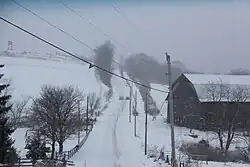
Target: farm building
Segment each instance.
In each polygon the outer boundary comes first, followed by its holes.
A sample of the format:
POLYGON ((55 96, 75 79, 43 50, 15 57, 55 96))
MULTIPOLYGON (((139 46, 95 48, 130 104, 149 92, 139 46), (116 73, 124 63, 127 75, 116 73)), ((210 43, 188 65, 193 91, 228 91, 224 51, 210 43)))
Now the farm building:
MULTIPOLYGON (((181 74, 173 84, 173 101, 174 107, 175 125, 180 126, 184 126, 190 128, 204 130, 214 130, 220 126, 220 128, 226 128, 230 121, 235 120, 235 123, 238 129, 242 129, 248 125, 250 121, 250 98, 249 94, 250 88, 250 76, 236 75, 219 75, 197 74, 181 74)), ((169 123, 169 116, 167 120, 169 123)))

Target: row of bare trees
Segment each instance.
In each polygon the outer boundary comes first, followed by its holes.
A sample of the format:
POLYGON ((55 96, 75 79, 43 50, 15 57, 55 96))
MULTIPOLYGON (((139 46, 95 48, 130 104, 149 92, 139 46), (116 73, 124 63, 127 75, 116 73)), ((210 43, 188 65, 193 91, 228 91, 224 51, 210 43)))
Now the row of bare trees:
MULTIPOLYGON (((72 86, 63 86, 63 87, 51 85, 44 85, 41 89, 40 96, 17 102, 13 104, 13 107, 10 113, 11 124, 17 128, 20 124, 25 111, 26 112, 25 120, 32 133, 27 135, 30 146, 32 141, 42 140, 42 144, 44 142, 51 145, 51 158, 55 158, 56 146, 57 142, 59 146, 59 153, 63 153, 63 145, 66 140, 72 135, 76 135, 79 130, 84 130, 84 127, 87 126, 86 118, 86 96, 88 96, 88 108, 89 114, 88 116, 90 119, 95 116, 95 113, 99 111, 102 106, 101 101, 101 97, 97 97, 96 93, 91 93, 86 95, 79 89, 72 86), (28 101, 30 103, 28 106, 28 101)), ((38 154, 36 150, 31 150, 31 152, 34 151, 34 154, 38 154)), ((33 147, 28 147, 31 149, 33 147)))
POLYGON ((10 123, 9 123, 12 127, 17 128, 23 126, 24 126, 25 122, 23 120, 24 116, 28 110, 28 102, 31 100, 28 98, 26 98, 22 100, 17 100, 13 102, 12 107, 8 115, 9 117, 9 119, 10 123))
POLYGON ((204 126, 209 126, 214 132, 215 130, 216 138, 220 142, 220 147, 223 152, 227 153, 228 150, 235 137, 236 139, 236 133, 238 130, 242 131, 249 129, 250 124, 246 123, 247 116, 250 119, 250 114, 248 114, 250 109, 250 105, 247 106, 247 101, 250 95, 249 87, 242 85, 231 85, 224 83, 221 79, 216 82, 212 82, 208 83, 205 87, 205 91, 206 97, 205 97, 209 103, 207 103, 207 108, 211 108, 210 112, 205 113, 202 117, 202 121, 204 126))

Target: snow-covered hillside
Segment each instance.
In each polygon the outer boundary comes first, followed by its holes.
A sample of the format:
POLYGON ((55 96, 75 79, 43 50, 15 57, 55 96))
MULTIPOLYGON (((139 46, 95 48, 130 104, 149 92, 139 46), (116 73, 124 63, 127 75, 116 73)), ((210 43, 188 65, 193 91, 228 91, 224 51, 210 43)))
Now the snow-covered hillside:
MULTIPOLYGON (((20 51, 10 50, 6 50, 2 52, 0 52, 0 57, 5 57, 20 58, 31 59, 40 60, 44 60, 60 62, 64 61, 65 62, 73 61, 75 64, 76 62, 80 63, 79 61, 73 58, 67 54, 66 54, 59 52, 52 53, 46 52, 48 53, 42 53, 26 51, 18 52, 20 51)), ((89 59, 88 58, 81 55, 75 54, 76 55, 82 58, 87 59, 89 59)))
POLYGON ((5 79, 10 79, 12 88, 13 94, 12 93, 14 99, 19 99, 23 97, 33 96, 32 97, 38 96, 42 85, 46 84, 61 85, 71 85, 76 86, 81 89, 86 93, 93 92, 100 93, 105 91, 106 87, 101 83, 97 81, 93 70, 88 69, 88 67, 78 63, 66 62, 55 62, 46 60, 42 60, 22 58, 0 57, 0 62, 5 65, 3 72, 5 75, 5 79))

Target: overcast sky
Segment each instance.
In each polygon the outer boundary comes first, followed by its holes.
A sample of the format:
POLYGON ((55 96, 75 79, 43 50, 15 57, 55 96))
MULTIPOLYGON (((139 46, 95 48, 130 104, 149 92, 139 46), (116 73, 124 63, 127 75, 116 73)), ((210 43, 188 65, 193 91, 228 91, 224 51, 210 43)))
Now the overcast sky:
MULTIPOLYGON (((50 4, 51 0, 37 0, 35 5, 25 1, 19 0, 19 2, 57 26, 66 31, 71 35, 81 40, 93 48, 101 44, 108 38, 91 26, 88 21, 90 20, 99 28, 124 46, 125 50, 115 43, 117 52, 116 59, 121 55, 126 55, 129 53, 134 53, 143 52, 156 58, 160 61, 165 61, 164 54, 166 51, 172 55, 172 59, 182 61, 189 69, 210 72, 224 72, 229 69, 238 67, 250 69, 250 5, 249 1, 238 0, 234 1, 225 1, 206 3, 200 3, 196 2, 188 3, 127 3, 115 3, 131 22, 128 22, 117 13, 112 6, 113 2, 98 4, 82 3, 71 1, 64 1, 71 7, 87 19, 83 20, 80 17, 69 11, 61 4, 55 0, 50 4)), ((9 2, 0 4, 0 15, 54 43, 74 53, 92 55, 90 50, 31 14, 13 3, 9 2)), ((5 23, 0 20, 0 51, 7 49, 7 41, 11 39, 14 43, 14 49, 20 51, 27 50, 41 52, 56 52, 56 50, 29 36, 5 23)))

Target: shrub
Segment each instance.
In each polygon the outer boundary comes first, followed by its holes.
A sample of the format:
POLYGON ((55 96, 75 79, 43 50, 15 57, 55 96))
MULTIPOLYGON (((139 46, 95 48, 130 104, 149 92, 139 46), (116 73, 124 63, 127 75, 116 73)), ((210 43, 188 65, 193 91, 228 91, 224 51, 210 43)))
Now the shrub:
POLYGON ((209 161, 226 162, 224 161, 233 162, 244 162, 248 163, 250 162, 248 157, 245 152, 241 151, 228 151, 226 156, 220 148, 215 148, 211 146, 210 146, 208 142, 201 141, 198 143, 183 143, 181 147, 180 146, 180 151, 181 151, 189 156, 191 159, 203 161, 209 161))

